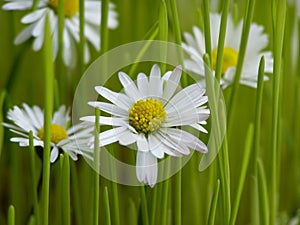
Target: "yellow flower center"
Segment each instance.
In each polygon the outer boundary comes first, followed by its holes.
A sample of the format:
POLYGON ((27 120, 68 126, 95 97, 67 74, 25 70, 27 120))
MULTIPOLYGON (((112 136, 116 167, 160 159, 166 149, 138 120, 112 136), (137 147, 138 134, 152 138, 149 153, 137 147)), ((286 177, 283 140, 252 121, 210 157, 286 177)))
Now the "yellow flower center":
MULTIPOLYGON (((64 2, 64 13, 66 17, 73 17, 75 14, 79 12, 79 0, 63 0, 64 2)), ((58 1, 60 0, 49 0, 48 3, 50 6, 50 7, 54 8, 55 11, 58 11, 58 1)))
POLYGON ((164 109, 163 104, 156 99, 152 99, 148 98, 145 100, 140 100, 134 103, 130 110, 129 111, 129 124, 135 128, 138 132, 143 132, 141 133, 147 134, 150 132, 157 130, 164 121, 166 116, 166 113, 164 109))
MULTIPOLYGON (((51 124, 51 142, 57 144, 61 141, 68 138, 67 132, 66 131, 64 127, 56 124, 51 124)), ((38 136, 42 141, 44 138, 44 127, 42 127, 38 132, 38 136)))
MULTIPOLYGON (((235 66, 237 65, 238 57, 238 52, 234 49, 229 47, 225 47, 224 49, 222 61, 222 74, 224 74, 230 66, 231 67, 235 66)), ((212 55, 212 65, 214 70, 216 69, 217 57, 217 48, 213 50, 212 55)))

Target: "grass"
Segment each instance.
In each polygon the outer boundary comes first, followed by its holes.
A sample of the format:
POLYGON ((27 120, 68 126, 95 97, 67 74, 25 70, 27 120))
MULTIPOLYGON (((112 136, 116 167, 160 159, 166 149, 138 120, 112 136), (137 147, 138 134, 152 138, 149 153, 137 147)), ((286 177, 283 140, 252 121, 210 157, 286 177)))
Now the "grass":
MULTIPOLYGON (((79 42, 77 49, 79 53, 78 62, 74 70, 65 66, 63 60, 63 32, 65 19, 62 1, 59 1, 59 48, 57 61, 52 62, 52 45, 49 27, 46 22, 44 44, 41 51, 35 52, 31 49, 32 39, 19 46, 14 45, 12 38, 16 36, 24 26, 19 22, 25 12, 14 12, 0 11, 0 27, 3 31, 0 40, 0 121, 8 122, 7 113, 9 109, 24 102, 44 108, 45 132, 43 159, 38 158, 34 147, 31 133, 28 147, 20 147, 9 140, 14 135, 6 128, 0 126, 0 224, 16 225, 81 224, 84 220, 87 224, 124 225, 154 225, 219 224, 288 225, 291 220, 299 217, 300 200, 299 145, 300 121, 298 117, 300 112, 299 73, 300 48, 296 48, 296 55, 292 50, 296 47, 292 37, 293 33, 300 33, 299 18, 296 18, 296 6, 283 0, 248 1, 222 1, 217 7, 209 0, 198 1, 192 0, 183 1, 169 0, 141 1, 102 0, 101 21, 107 24, 109 4, 114 2, 118 16, 119 26, 114 31, 103 25, 99 30, 101 51, 91 50, 91 62, 84 63, 84 46, 85 38, 83 0, 79 0, 79 42), (207 79, 207 94, 210 99, 211 117, 208 121, 208 134, 199 136, 210 147, 208 157, 194 151, 190 160, 178 173, 166 180, 156 184, 153 188, 146 186, 126 186, 109 180, 98 173, 80 156, 78 161, 73 162, 67 153, 61 155, 56 163, 50 164, 50 144, 52 112, 62 103, 72 108, 73 95, 80 79, 89 65, 101 55, 120 45, 143 39, 167 41, 179 44, 185 41, 183 32, 192 32, 193 25, 199 25, 204 32, 204 44, 207 50, 204 59, 208 66, 206 70, 207 77, 211 72, 212 50, 212 28, 208 22, 210 12, 223 12, 219 40, 216 70, 217 82, 207 79), (274 59, 274 74, 267 74, 269 80, 264 82, 264 69, 267 65, 264 57, 260 58, 260 65, 257 65, 258 87, 253 89, 240 84, 242 66, 246 63, 245 58, 251 23, 263 25, 269 41, 265 50, 272 51, 274 59), (222 77, 222 55, 225 45, 226 23, 230 13, 236 21, 243 19, 242 36, 234 82, 226 90, 216 89, 222 77), (222 143, 220 147, 209 142, 210 135, 215 135, 215 141, 222 143), (215 97, 223 94, 225 106, 215 97), (219 112, 226 107, 227 116, 219 112), (212 126, 220 126, 217 130, 212 131, 212 126), (223 142, 219 137, 225 135, 223 142)), ((125 68, 130 76, 134 78, 140 72, 149 73, 152 63, 158 63, 163 72, 170 70, 173 66, 158 62, 132 64, 125 68)), ((117 144, 112 144, 108 149, 117 159, 135 165, 135 154, 117 144)), ((147 42, 139 51, 136 62, 151 50, 151 42, 147 42)), ((160 59, 168 59, 168 48, 160 48, 160 59)), ((117 75, 109 80, 111 87, 119 87, 117 75)), ((95 150, 95 167, 101 168, 101 159, 95 150)), ((182 79, 182 86, 187 86, 191 81, 185 73, 182 79)), ((96 124, 94 139, 98 140, 99 133, 103 128, 96 124)), ((188 56, 180 51, 172 54, 177 54, 180 62, 188 56)), ((112 161, 110 170, 113 175, 120 174, 112 161)), ((163 172, 167 174, 173 165, 166 165, 163 172)), ((98 151, 101 142, 95 141, 94 149, 98 151)), ((37 8, 39 2, 35 0, 31 11, 37 8)), ((98 122, 101 110, 96 110, 95 114, 98 122)))

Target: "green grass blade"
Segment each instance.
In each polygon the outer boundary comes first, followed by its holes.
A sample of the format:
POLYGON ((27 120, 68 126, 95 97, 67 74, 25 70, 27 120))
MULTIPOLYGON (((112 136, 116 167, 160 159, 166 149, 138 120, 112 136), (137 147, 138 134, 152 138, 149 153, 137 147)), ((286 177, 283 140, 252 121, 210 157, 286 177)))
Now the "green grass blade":
POLYGON ((242 193, 244 186, 246 175, 249 163, 251 150, 252 146, 253 138, 253 124, 250 124, 249 128, 248 129, 245 147, 244 154, 241 165, 241 171, 238 184, 237 189, 235 192, 234 202, 233 203, 232 212, 230 220, 230 225, 235 225, 241 198, 242 193))
MULTIPOLYGON (((166 4, 165 0, 161 0, 159 14, 159 39, 162 41, 168 41, 168 16, 166 4)), ((167 47, 165 46, 163 46, 160 52, 161 56, 161 58, 165 63, 167 56, 167 47)), ((163 74, 166 70, 166 64, 162 62, 160 67, 163 74)))
MULTIPOLYGON (((179 170, 175 176, 174 183, 175 181, 174 189, 174 193, 175 197, 174 202, 174 224, 177 225, 181 225, 182 223, 182 218, 181 214, 182 208, 181 209, 182 201, 181 197, 182 193, 182 187, 181 178, 182 174, 181 169, 180 172, 179 170)), ((178 159, 179 168, 181 168, 181 161, 182 160, 178 159)))
MULTIPOLYGON (((5 99, 6 93, 6 92, 4 89, 0 94, 0 124, 4 123, 3 122, 3 117, 4 107, 3 107, 5 99)), ((4 127, 2 126, 0 126, 0 158, 1 156, 4 140, 4 127)))
POLYGON ((13 205, 10 205, 8 211, 8 225, 15 225, 15 209, 13 205))
POLYGON ((223 54, 224 50, 224 46, 226 34, 227 21, 229 8, 229 0, 225 0, 224 3, 222 13, 220 28, 218 40, 217 58, 216 61, 215 75, 218 82, 219 84, 220 82, 222 69, 223 54))
POLYGON ((96 108, 95 111, 95 117, 96 117, 95 121, 95 125, 94 144, 94 164, 97 171, 94 171, 94 185, 93 189, 94 193, 94 202, 93 211, 94 209, 93 216, 93 223, 94 225, 98 225, 99 221, 99 183, 100 185, 99 174, 96 172, 98 171, 100 167, 99 162, 100 164, 100 158, 99 160, 100 154, 100 150, 99 146, 100 146, 99 140, 100 126, 99 121, 100 113, 100 109, 96 108))
POLYGON ((217 205, 219 193, 220 185, 220 181, 218 178, 216 187, 214 191, 214 193, 212 199, 212 200, 209 211, 208 223, 206 224, 210 225, 214 225, 215 223, 215 217, 217 205))
POLYGON ((110 212, 109 199, 108 190, 106 185, 104 188, 104 192, 103 196, 104 194, 103 200, 104 198, 103 204, 104 202, 105 218, 105 223, 103 224, 107 225, 111 225, 111 216, 110 212))
POLYGON ((29 133, 29 158, 30 164, 29 162, 30 170, 31 184, 32 190, 33 202, 33 206, 35 217, 36 223, 39 224, 40 224, 40 215, 38 201, 37 184, 36 173, 35 154, 35 149, 33 143, 33 134, 31 130, 29 133))
POLYGON ((257 172, 256 161, 257 161, 258 153, 260 146, 260 136, 261 122, 261 118, 262 102, 263 96, 264 80, 263 82, 264 74, 264 69, 265 61, 263 56, 260 61, 258 76, 258 84, 256 100, 255 115, 254 134, 254 148, 252 164, 253 172, 256 177, 257 172))
POLYGON ((269 225, 270 223, 270 216, 269 201, 268 197, 267 184, 265 173, 261 159, 258 159, 257 161, 258 173, 258 188, 259 200, 260 220, 260 224, 263 225, 269 225))
POLYGON ((274 74, 273 83, 273 88, 272 111, 273 111, 272 118, 272 137, 271 160, 272 164, 271 171, 270 200, 270 224, 275 224, 276 218, 277 205, 278 190, 277 185, 278 177, 278 170, 277 166, 278 156, 278 128, 280 101, 280 83, 281 79, 282 67, 282 59, 283 45, 285 20, 286 12, 286 0, 280 0, 276 1, 274 0, 273 3, 277 12, 273 11, 274 25, 273 29, 274 39, 274 65, 273 70, 274 74))
POLYGON ((143 225, 149 225, 149 220, 148 211, 147 200, 145 191, 145 187, 143 186, 141 186, 140 189, 141 207, 142 217, 143 225))
POLYGON ((100 32, 101 42, 100 40, 101 52, 102 54, 106 52, 108 49, 108 34, 109 32, 108 27, 108 23, 109 5, 110 0, 102 0, 101 3, 101 27, 100 32))
POLYGON ((85 11, 84 0, 79 0, 79 28, 80 26, 79 35, 80 39, 79 48, 79 70, 80 76, 82 76, 84 72, 85 68, 85 50, 84 52, 85 46, 85 33, 84 29, 85 23, 85 11))
POLYGON ((241 39, 239 51, 238 58, 235 75, 234 77, 233 86, 232 90, 228 107, 228 129, 230 132, 231 121, 233 114, 234 103, 236 98, 236 95, 238 88, 241 75, 245 57, 250 29, 254 10, 255 2, 255 0, 248 0, 247 5, 247 7, 245 13, 245 18, 243 26, 242 34, 241 39))
POLYGON ((203 10, 204 26, 205 44, 205 49, 208 56, 210 60, 210 63, 212 60, 212 55, 211 50, 212 52, 211 42, 211 38, 210 21, 210 5, 209 0, 204 0, 203 3, 203 10))
POLYGON ((52 44, 50 26, 49 22, 49 18, 47 16, 46 21, 45 27, 44 50, 44 69, 45 67, 44 76, 45 74, 44 83, 44 100, 45 104, 44 121, 44 129, 45 135, 44 139, 43 160, 43 170, 42 193, 42 225, 48 225, 49 209, 49 195, 50 173, 50 156, 51 144, 50 146, 51 138, 51 126, 53 107, 53 87, 54 75, 52 59, 52 44))
POLYGON ((62 198, 62 214, 63 220, 62 220, 64 225, 70 225, 71 223, 70 212, 71 214, 70 203, 70 169, 69 156, 67 152, 64 153, 62 171, 61 170, 62 177, 61 188, 62 198))

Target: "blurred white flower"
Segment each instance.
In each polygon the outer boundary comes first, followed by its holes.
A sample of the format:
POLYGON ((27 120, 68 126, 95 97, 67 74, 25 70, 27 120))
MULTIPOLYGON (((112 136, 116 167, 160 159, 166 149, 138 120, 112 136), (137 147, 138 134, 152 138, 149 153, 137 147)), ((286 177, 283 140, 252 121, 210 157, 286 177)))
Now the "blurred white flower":
MULTIPOLYGON (((77 154, 80 154, 91 159, 93 152, 87 144, 94 128, 88 124, 84 123, 80 123, 67 129, 67 125, 70 120, 69 113, 65 106, 61 106, 54 114, 51 124, 51 148, 50 162, 55 162, 59 154, 59 149, 60 149, 68 153, 73 160, 77 160, 77 154)), ((18 142, 21 147, 29 146, 29 132, 32 131, 33 135, 33 145, 44 147, 44 112, 37 106, 30 107, 24 103, 22 109, 17 106, 9 110, 7 118, 13 122, 13 124, 7 123, 2 124, 9 129, 20 137, 14 137, 10 139, 13 142, 18 142)))
MULTIPOLYGON (((162 159, 165 154, 177 157, 190 154, 190 148, 205 153, 208 151, 206 145, 197 137, 181 128, 188 126, 203 132, 207 132, 200 124, 205 124, 210 112, 204 105, 208 100, 207 96, 204 96, 205 91, 198 82, 177 92, 182 71, 180 66, 176 67, 173 71, 169 71, 162 78, 160 69, 158 65, 154 65, 151 70, 149 79, 143 72, 137 75, 137 84, 126 74, 122 72, 119 73, 119 79, 124 89, 125 93, 117 93, 99 85, 95 88, 98 94, 110 101, 112 103, 100 102, 89 102, 89 105, 100 108, 104 112, 112 115, 110 117, 100 116, 100 125, 112 125, 113 128, 100 133, 100 146, 104 146, 118 141, 120 145, 128 146, 137 143, 136 172, 138 180, 153 187, 157 180, 157 158, 162 159)), ((88 116, 80 119, 84 121, 95 122, 95 116, 88 116)))
MULTIPOLYGON (((240 80, 240 83, 252 87, 256 88, 257 84, 259 62, 261 57, 265 56, 265 72, 269 73, 273 73, 273 59, 271 51, 261 51, 268 46, 268 36, 263 33, 263 27, 256 24, 251 24, 246 52, 240 80)), ((221 87, 224 89, 233 83, 239 53, 239 49, 242 31, 243 21, 240 21, 236 26, 230 14, 228 17, 227 26, 224 49, 222 65, 221 71, 222 69, 221 87)), ((204 76, 204 67, 203 56, 206 52, 204 34, 198 27, 194 26, 193 29, 194 36, 188 33, 184 33, 186 43, 182 44, 183 48, 190 58, 185 60, 185 69, 186 69, 202 76, 204 76)), ((212 49, 212 65, 214 71, 217 63, 216 62, 221 15, 212 13, 210 16, 212 49)), ((267 75, 263 79, 268 80, 267 75)))
MULTIPOLYGON (((37 10, 30 12, 21 19, 21 23, 29 25, 15 38, 15 44, 20 44, 26 41, 32 37, 34 38, 33 49, 36 51, 40 50, 43 44, 44 38, 44 28, 47 15, 49 18, 53 42, 53 51, 54 59, 56 58, 58 51, 58 17, 57 12, 58 4, 58 0, 39 0, 38 6, 37 10)), ((64 0, 64 11, 65 17, 63 35, 63 56, 64 62, 67 66, 72 67, 76 66, 77 56, 77 49, 76 42, 80 42, 79 33, 79 0, 64 0)), ((86 40, 90 42, 99 52, 100 48, 100 39, 99 34, 101 5, 101 1, 93 0, 85 0, 84 3, 85 8, 84 9, 85 18, 84 31, 86 40)), ((4 4, 2 8, 5 10, 30 10, 33 4, 33 0, 7 0, 9 3, 4 4)), ((111 28, 116 28, 118 24, 117 18, 117 14, 114 10, 114 5, 110 4, 109 10, 108 27, 111 28)), ((85 62, 89 62, 90 55, 87 41, 85 44, 85 62)))

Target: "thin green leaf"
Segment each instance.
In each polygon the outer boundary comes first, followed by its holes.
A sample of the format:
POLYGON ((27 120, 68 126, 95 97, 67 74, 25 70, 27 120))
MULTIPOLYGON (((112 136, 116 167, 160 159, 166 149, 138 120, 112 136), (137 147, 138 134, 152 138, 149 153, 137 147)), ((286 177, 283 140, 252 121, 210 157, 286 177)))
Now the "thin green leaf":
POLYGON ((245 182, 246 175, 250 159, 250 155, 252 146, 253 138, 253 124, 250 124, 247 134, 245 148, 241 165, 242 166, 240 172, 241 170, 240 176, 238 180, 237 190, 235 191, 235 195, 234 199, 232 212, 230 220, 230 225, 235 225, 239 207, 241 197, 245 182))

